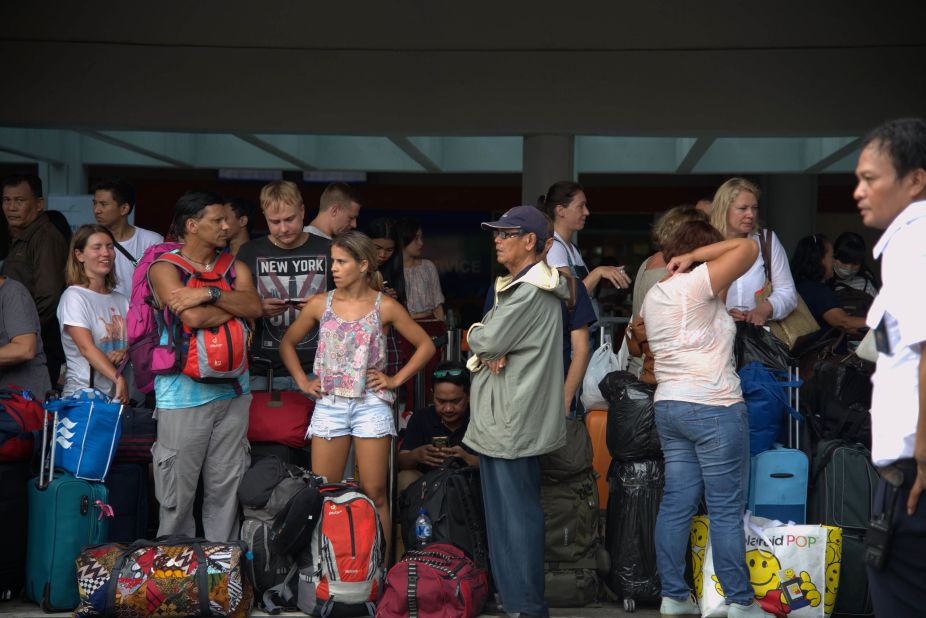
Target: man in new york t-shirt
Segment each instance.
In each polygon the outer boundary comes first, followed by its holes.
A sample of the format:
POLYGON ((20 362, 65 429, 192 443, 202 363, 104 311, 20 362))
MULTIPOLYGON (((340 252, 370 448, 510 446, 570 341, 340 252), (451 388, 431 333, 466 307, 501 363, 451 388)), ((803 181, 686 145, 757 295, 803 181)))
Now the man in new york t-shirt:
MULTIPOLYGON (((300 192, 294 183, 287 181, 274 181, 261 190, 260 203, 268 225, 269 236, 244 243, 236 257, 250 266, 255 285, 261 298, 263 315, 257 322, 251 349, 255 356, 267 359, 273 364, 274 388, 285 390, 299 390, 292 382, 279 356, 279 344, 286 331, 295 319, 308 297, 329 290, 330 266, 330 240, 303 231, 304 207, 300 192)), ((312 373, 315 351, 317 347, 317 329, 313 329, 296 347, 302 366, 307 373, 312 373)), ((265 367, 258 363, 252 367, 252 387, 262 390, 266 384, 265 367)))

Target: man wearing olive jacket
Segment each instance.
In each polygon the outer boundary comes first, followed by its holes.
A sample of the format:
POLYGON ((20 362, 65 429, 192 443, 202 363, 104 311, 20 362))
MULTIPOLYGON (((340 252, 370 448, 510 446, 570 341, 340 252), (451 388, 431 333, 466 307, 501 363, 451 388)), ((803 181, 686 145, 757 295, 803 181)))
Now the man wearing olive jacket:
POLYGON ((483 229, 493 230, 497 260, 510 273, 495 280, 495 303, 482 322, 472 325, 467 340, 473 355, 468 364, 473 374, 471 389, 471 419, 463 443, 479 453, 492 571, 505 613, 524 617, 549 615, 544 599, 544 517, 540 500, 541 470, 539 456, 562 447, 566 442, 563 408, 562 320, 561 301, 569 298, 566 281, 541 259, 548 230, 547 218, 533 206, 519 206, 508 211, 497 221, 482 224, 483 229))

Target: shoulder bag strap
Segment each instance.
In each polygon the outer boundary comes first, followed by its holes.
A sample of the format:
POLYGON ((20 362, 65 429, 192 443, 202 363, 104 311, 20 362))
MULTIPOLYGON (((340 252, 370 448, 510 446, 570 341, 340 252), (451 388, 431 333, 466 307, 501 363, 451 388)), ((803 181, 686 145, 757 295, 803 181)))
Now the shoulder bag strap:
POLYGON ((760 248, 764 263, 764 268, 767 280, 771 282, 772 278, 771 273, 771 259, 770 236, 770 231, 766 228, 764 228, 759 231, 760 248))
POLYGON ((114 243, 114 247, 121 253, 131 262, 133 266, 138 266, 138 260, 131 255, 126 248, 117 241, 114 243))

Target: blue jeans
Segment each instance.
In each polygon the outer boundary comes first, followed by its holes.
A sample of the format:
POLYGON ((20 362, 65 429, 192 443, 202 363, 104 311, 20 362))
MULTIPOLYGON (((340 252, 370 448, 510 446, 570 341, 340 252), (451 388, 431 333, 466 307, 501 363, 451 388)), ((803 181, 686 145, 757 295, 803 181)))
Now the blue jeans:
POLYGON ((518 613, 534 616, 548 616, 548 611, 544 598, 544 556, 545 540, 544 517, 540 499, 541 470, 538 456, 508 460, 480 455, 480 474, 486 519, 491 570, 504 610, 509 613, 518 613))
MULTIPOLYGON (((745 556, 745 538, 742 519, 746 503, 749 469, 749 434, 747 409, 744 403, 723 407, 676 401, 660 401, 655 404, 656 423, 665 459, 665 488, 656 523, 656 555, 663 596, 683 601, 689 597, 689 590, 684 577, 691 523, 703 491, 706 500, 710 522, 709 532, 715 571, 729 603, 750 604, 753 598, 745 556)), ((705 586, 714 584, 705 580, 705 586)))

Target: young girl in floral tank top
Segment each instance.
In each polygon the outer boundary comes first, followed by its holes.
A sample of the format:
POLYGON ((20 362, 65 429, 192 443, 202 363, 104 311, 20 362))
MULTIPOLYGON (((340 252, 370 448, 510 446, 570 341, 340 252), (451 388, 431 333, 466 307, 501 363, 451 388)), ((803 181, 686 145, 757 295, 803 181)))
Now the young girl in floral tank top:
POLYGON ((280 343, 280 354, 292 377, 303 392, 317 399, 307 436, 311 441, 312 470, 330 480, 338 480, 344 470, 352 440, 355 449, 362 488, 377 506, 384 531, 392 530, 386 497, 388 462, 395 429, 393 410, 394 390, 417 373, 435 353, 434 345, 424 330, 413 321, 402 305, 382 292, 382 279, 377 269, 376 250, 371 240, 361 232, 349 231, 332 239, 331 268, 336 290, 310 298, 280 343), (382 373, 386 363, 384 331, 390 325, 415 346, 415 353, 393 377, 382 373), (313 369, 318 378, 308 380, 294 348, 317 324, 319 328, 319 341, 313 369))

